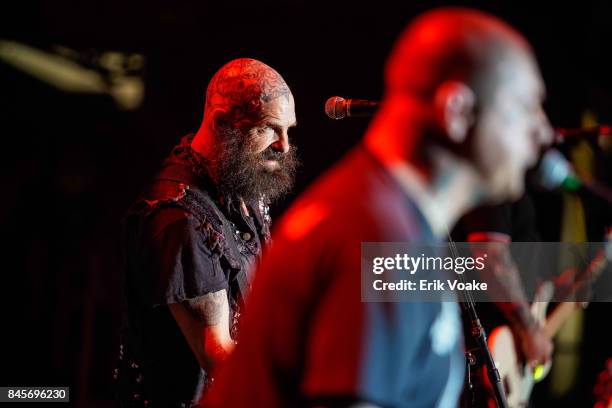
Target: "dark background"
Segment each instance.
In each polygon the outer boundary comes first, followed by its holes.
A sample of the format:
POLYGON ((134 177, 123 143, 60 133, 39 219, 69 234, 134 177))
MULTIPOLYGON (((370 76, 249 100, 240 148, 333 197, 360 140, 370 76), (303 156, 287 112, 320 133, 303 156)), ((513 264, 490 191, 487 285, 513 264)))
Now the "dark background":
MULTIPOLYGON (((236 2, 185 1, 43 0, 0 6, 0 38, 16 40, 50 52, 56 44, 72 48, 86 57, 105 50, 143 54, 147 63, 142 71, 146 89, 143 105, 135 111, 120 111, 109 96, 64 93, 0 62, 0 118, 2 141, 0 220, 4 237, 2 277, 3 298, 0 385, 71 385, 73 403, 79 407, 112 406, 111 377, 116 354, 120 316, 118 226, 124 211, 181 135, 198 129, 206 84, 217 68, 235 57, 253 57, 268 63, 282 74, 294 92, 299 126, 291 134, 304 163, 297 181, 296 194, 355 143, 368 123, 364 120, 334 122, 324 117, 323 102, 331 95, 375 99, 381 96, 383 62, 395 38, 412 17, 433 6, 450 4, 436 1, 330 1, 317 3, 303 0, 236 2)), ((451 3, 474 6, 501 16, 522 31, 531 41, 539 57, 548 92, 547 112, 555 126, 579 126, 582 112, 590 108, 602 122, 609 122, 612 111, 612 77, 608 57, 612 35, 612 3, 605 1, 555 2, 482 1, 451 3)), ((594 304, 587 310, 578 379, 573 392, 559 400, 548 399, 546 385, 539 388, 537 399, 551 401, 540 406, 590 406, 594 377, 611 354, 608 333, 610 304, 594 304)), ((559 196, 549 196, 539 200, 541 232, 545 239, 558 240, 559 196)), ((274 208, 279 215, 294 195, 274 208)))

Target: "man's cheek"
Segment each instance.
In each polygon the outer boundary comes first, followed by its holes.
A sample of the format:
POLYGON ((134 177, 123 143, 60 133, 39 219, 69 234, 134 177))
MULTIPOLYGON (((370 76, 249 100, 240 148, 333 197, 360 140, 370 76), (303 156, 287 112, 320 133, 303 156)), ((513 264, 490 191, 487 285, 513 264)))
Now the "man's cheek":
POLYGON ((513 128, 513 134, 512 141, 508 147, 508 158, 512 158, 516 162, 516 166, 524 169, 528 167, 535 157, 536 152, 534 151, 534 147, 530 138, 530 129, 524 126, 513 128))
POLYGON ((503 144, 503 141, 498 141, 498 137, 499 129, 488 129, 481 147, 481 161, 484 172, 493 172, 503 162, 506 148, 503 144))

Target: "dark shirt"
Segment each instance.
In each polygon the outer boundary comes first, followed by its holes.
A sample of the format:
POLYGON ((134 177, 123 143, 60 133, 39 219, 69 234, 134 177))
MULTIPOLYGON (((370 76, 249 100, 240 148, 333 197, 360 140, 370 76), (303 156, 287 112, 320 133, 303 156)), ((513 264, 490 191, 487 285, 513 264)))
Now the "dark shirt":
POLYGON ((192 136, 184 138, 165 162, 162 169, 128 213, 125 222, 125 311, 123 337, 119 366, 115 374, 117 380, 119 399, 134 406, 188 406, 199 399, 208 379, 167 306, 226 289, 231 310, 230 317, 233 337, 243 298, 250 284, 253 263, 261 251, 261 246, 269 237, 265 206, 248 205, 251 216, 245 215, 238 205, 239 201, 230 197, 222 197, 206 174, 202 165, 190 148, 192 136))
POLYGON ((278 224, 272 248, 266 255, 258 271, 241 331, 241 341, 217 378, 204 404, 211 407, 248 407, 328 406, 356 401, 367 401, 389 407, 408 407, 455 406, 461 386, 464 368, 458 309, 455 303, 425 302, 383 303, 361 302, 361 242, 435 242, 432 232, 412 200, 374 157, 360 146, 303 195, 278 224), (434 342, 443 343, 444 347, 437 348, 434 342))
MULTIPOLYGON (((499 238, 494 234, 500 234, 506 237, 508 243, 515 242, 539 242, 539 235, 536 225, 536 216, 533 202, 529 194, 525 194, 519 199, 510 203, 478 207, 467 214, 459 220, 452 233, 453 239, 457 242, 464 242, 471 241, 470 237, 475 237, 477 241, 495 241, 499 238)), ((537 261, 538 254, 537 250, 524 246, 513 249, 522 251, 520 259, 529 260, 532 267, 528 268, 523 264, 517 264, 520 280, 528 300, 532 299, 542 276, 553 276, 553 271, 541 272, 538 276, 525 272, 534 270, 533 266, 537 261)), ((507 322, 500 310, 491 303, 478 303, 477 308, 480 313, 481 320, 486 329, 490 330, 507 322)))
POLYGON ((478 207, 462 217, 454 228, 452 235, 454 240, 458 242, 466 242, 470 234, 481 233, 497 233, 506 235, 512 242, 532 242, 539 241, 539 234, 536 227, 535 212, 534 205, 529 195, 525 194, 517 201, 510 203, 478 207))

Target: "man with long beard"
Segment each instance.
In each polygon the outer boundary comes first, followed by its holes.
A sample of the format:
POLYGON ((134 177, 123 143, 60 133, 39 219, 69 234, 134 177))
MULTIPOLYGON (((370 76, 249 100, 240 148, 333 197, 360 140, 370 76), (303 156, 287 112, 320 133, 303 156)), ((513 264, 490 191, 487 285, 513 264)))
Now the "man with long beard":
POLYGON ((244 300, 250 287, 252 266, 269 238, 270 219, 267 205, 291 189, 296 166, 295 150, 289 143, 287 131, 296 124, 293 96, 283 78, 269 66, 252 59, 237 59, 223 66, 209 82, 202 125, 196 134, 185 136, 166 160, 161 170, 129 211, 125 221, 125 283, 126 309, 119 365, 114 375, 117 382, 118 397, 123 406, 141 406, 188 407, 198 400, 212 378, 211 374, 231 351, 237 338, 236 326, 244 300))

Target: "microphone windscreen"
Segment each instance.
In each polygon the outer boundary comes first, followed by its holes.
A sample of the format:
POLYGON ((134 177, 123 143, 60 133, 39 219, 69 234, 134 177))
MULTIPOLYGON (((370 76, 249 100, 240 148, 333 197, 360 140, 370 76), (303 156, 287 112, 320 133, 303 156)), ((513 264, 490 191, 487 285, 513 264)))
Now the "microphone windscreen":
POLYGON ((574 175, 573 169, 569 163, 559 151, 555 149, 549 149, 544 155, 540 164, 539 173, 539 180, 542 187, 548 190, 553 190, 561 187, 568 177, 573 177, 574 175))
POLYGON ((328 99, 325 104, 325 112, 328 117, 332 119, 342 119, 347 116, 346 103, 345 99, 341 97, 337 96, 333 96, 328 99))

